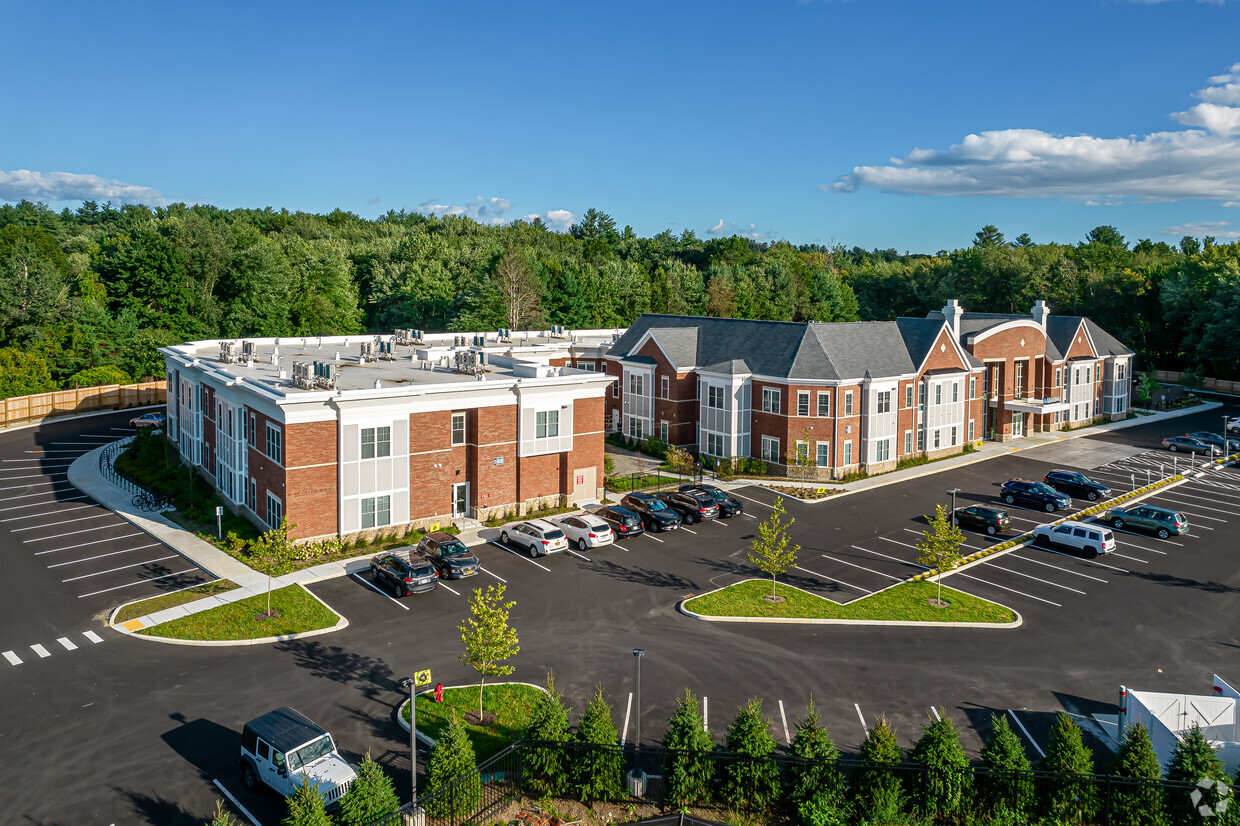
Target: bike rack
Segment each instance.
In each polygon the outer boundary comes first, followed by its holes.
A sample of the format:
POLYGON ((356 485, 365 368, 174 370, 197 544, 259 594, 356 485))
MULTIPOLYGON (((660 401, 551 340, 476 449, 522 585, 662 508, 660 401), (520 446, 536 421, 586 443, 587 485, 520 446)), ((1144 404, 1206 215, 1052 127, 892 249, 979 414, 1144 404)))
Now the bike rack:
POLYGON ((174 502, 170 496, 148 490, 116 469, 114 463, 116 456, 129 445, 126 441, 118 441, 109 444, 100 452, 98 464, 100 473, 106 481, 132 494, 131 504, 145 512, 154 512, 166 510, 172 507, 174 502))

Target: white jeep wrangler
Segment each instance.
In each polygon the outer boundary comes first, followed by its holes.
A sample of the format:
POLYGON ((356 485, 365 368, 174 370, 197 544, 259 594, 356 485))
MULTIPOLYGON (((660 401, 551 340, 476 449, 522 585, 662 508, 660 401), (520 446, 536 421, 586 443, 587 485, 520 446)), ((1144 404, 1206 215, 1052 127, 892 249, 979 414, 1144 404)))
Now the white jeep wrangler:
POLYGON ((336 805, 357 777, 354 771, 338 753, 331 735, 306 717, 290 707, 284 707, 265 714, 246 724, 242 733, 240 764, 244 784, 251 792, 264 784, 285 797, 293 795, 301 784, 309 783, 317 787, 328 807, 336 805))

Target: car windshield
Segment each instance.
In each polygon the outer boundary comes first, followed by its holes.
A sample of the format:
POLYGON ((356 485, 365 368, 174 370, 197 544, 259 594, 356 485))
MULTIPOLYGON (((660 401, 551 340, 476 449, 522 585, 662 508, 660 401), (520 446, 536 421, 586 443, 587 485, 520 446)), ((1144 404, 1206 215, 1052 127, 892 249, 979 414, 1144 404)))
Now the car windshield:
POLYGON ((549 539, 555 539, 562 538, 566 535, 561 530, 555 529, 557 530, 549 530, 544 533, 544 538, 549 539))
POLYGON ((1038 483, 1033 486, 1033 490, 1046 494, 1055 494, 1057 493, 1054 489, 1047 485, 1042 483, 1038 483))
POLYGON ((462 542, 456 541, 440 544, 440 551, 441 555, 447 557, 456 556, 469 555, 469 549, 462 542))
POLYGON ((666 505, 662 501, 655 499, 648 501, 649 510, 654 511, 660 511, 666 509, 666 505))
POLYGON ((635 526, 639 524, 639 520, 634 514, 628 514, 618 518, 619 521, 626 526, 635 526))
POLYGON ((727 498, 723 491, 719 490, 709 490, 704 492, 713 499, 722 501, 727 498))
POLYGON ((334 749, 329 735, 325 735, 289 754, 288 763, 291 770, 296 770, 332 753, 334 749))

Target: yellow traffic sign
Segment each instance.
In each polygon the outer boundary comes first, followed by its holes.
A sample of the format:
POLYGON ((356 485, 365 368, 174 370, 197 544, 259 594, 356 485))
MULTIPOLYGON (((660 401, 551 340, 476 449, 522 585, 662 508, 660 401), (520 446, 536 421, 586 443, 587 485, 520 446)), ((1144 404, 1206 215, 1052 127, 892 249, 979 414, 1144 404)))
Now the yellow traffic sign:
POLYGON ((432 683, 431 669, 427 669, 414 672, 414 684, 419 687, 429 685, 432 683))

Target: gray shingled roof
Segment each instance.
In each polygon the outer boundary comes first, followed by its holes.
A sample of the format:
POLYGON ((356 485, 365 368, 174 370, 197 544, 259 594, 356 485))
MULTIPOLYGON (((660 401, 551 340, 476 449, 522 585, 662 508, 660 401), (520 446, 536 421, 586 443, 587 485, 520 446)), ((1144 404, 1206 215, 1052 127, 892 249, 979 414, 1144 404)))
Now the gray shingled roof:
MULTIPOLYGON (((1133 352, 1087 317, 1049 315, 1047 321, 1046 355, 1055 361, 1062 361, 1080 324, 1084 322, 1100 355, 1132 355, 1133 352)), ((1031 314, 966 313, 961 316, 960 331, 962 344, 966 343, 969 337, 996 325, 1016 320, 1034 320, 1031 314)), ((927 314, 928 319, 944 319, 943 312, 935 311, 927 314)))

